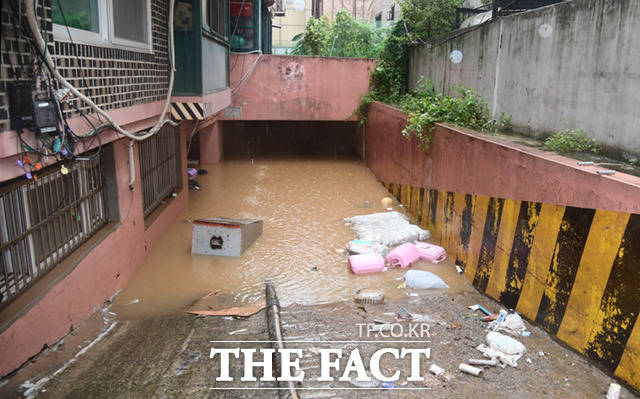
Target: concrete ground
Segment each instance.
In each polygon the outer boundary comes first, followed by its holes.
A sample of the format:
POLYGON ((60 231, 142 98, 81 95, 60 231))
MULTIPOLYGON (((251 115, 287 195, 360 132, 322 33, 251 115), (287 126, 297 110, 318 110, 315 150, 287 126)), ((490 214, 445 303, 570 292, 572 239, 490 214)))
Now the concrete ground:
MULTIPOLYGON (((365 395, 372 398, 395 397, 409 398, 438 397, 455 398, 478 397, 507 398, 602 398, 613 380, 581 356, 562 346, 541 330, 526 323, 531 336, 518 338, 528 349, 516 368, 487 367, 480 377, 463 374, 457 369, 459 363, 483 356, 474 348, 485 340, 486 331, 479 312, 473 313, 466 306, 478 303, 495 312, 499 305, 474 291, 458 294, 430 294, 385 301, 382 305, 357 305, 350 301, 316 306, 290 306, 281 310, 283 334, 289 348, 303 349, 300 367, 306 374, 299 393, 301 398, 356 398, 365 395), (372 352, 385 347, 395 348, 431 348, 431 359, 421 361, 421 373, 425 378, 425 382, 408 382, 410 362, 385 355, 381 361, 381 371, 389 375, 399 369, 401 374, 393 389, 359 390, 349 382, 338 381, 351 350, 357 347, 367 368, 372 352), (429 337, 387 338, 367 334, 357 325, 379 319, 391 321, 400 307, 423 315, 429 327, 429 337), (344 349, 340 373, 332 372, 334 382, 319 382, 319 348, 344 349), (436 377, 426 371, 433 362, 448 371, 444 376, 436 377), (391 343, 390 341, 430 340, 430 343, 391 343), (365 343, 337 342, 337 341, 377 341, 365 343), (298 340, 330 342, 293 342, 298 340)), ((62 345, 45 351, 5 381, 0 389, 0 397, 23 397, 24 391, 19 385, 27 379, 32 383, 46 377, 50 379, 30 392, 29 397, 56 398, 278 398, 275 383, 241 382, 242 363, 232 357, 230 371, 233 382, 215 382, 220 370, 219 358, 209 359, 211 347, 267 348, 270 343, 246 341, 268 341, 265 310, 246 318, 206 317, 183 314, 144 320, 120 321, 100 340, 79 357, 73 356, 92 339, 88 337, 114 324, 106 311, 104 320, 95 317, 66 338, 62 345), (76 358, 71 364, 52 376, 67 360, 76 358), (242 390, 211 390, 230 387, 246 389, 242 390), (214 341, 245 341, 233 343, 210 343, 214 341)), ((635 396, 623 388, 622 399, 635 396)), ((409 322, 402 322, 403 332, 408 332, 409 322)))

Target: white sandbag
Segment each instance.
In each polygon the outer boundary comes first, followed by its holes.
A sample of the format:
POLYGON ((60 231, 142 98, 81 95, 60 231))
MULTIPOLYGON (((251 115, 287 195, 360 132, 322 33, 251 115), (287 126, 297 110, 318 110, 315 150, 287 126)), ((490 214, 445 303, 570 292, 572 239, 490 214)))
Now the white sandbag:
POLYGON ((407 217, 401 213, 394 211, 390 212, 384 212, 345 218, 344 221, 350 224, 359 239, 379 243, 386 246, 393 246, 407 242, 427 240, 431 237, 429 231, 421 229, 419 226, 412 225, 407 217))
POLYGON ((419 289, 446 289, 450 287, 439 277, 435 274, 427 271, 417 270, 409 270, 404 276, 406 288, 419 289))

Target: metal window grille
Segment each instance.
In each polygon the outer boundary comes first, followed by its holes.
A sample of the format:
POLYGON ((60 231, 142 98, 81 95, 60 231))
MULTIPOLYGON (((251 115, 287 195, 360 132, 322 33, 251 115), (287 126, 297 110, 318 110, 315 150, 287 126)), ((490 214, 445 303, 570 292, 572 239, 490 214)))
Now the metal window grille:
POLYGON ((0 190, 0 267, 0 308, 5 306, 88 239, 99 229, 109 221, 105 200, 103 166, 99 156, 91 160, 67 166, 68 173, 63 175, 58 167, 40 175, 37 182, 30 180, 11 185, 0 190))
POLYGON ((274 4, 272 7, 272 11, 274 16, 285 16, 286 6, 286 0, 275 0, 274 4))
POLYGON ((141 173, 141 179, 143 203, 143 212, 145 217, 155 210, 164 199, 175 191, 179 186, 179 174, 178 169, 179 163, 178 146, 178 136, 175 128, 166 125, 160 132, 149 138, 139 143, 139 153, 141 173))

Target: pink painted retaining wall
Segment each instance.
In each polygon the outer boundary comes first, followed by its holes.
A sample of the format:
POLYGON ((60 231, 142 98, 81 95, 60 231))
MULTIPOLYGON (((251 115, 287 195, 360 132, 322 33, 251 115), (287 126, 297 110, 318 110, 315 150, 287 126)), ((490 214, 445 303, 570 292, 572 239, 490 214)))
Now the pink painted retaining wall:
POLYGON ((575 160, 552 153, 508 142, 491 136, 479 134, 460 128, 439 123, 434 132, 434 138, 427 157, 418 146, 416 139, 406 140, 400 133, 407 123, 407 116, 397 109, 381 103, 373 103, 369 111, 366 130, 366 164, 381 181, 431 188, 452 192, 460 192, 495 197, 632 213, 640 213, 640 178, 621 173, 610 176, 595 174, 602 167, 590 166, 578 166, 575 160))
MULTIPOLYGON (((0 334, 0 377, 8 374, 42 349, 45 344, 52 344, 69 332, 71 326, 75 326, 89 316, 94 310, 102 307, 105 301, 125 285, 136 269, 142 264, 147 252, 157 241, 164 232, 169 224, 188 203, 188 195, 186 169, 186 124, 180 128, 181 140, 181 153, 183 176, 183 188, 175 199, 169 203, 163 211, 146 230, 143 215, 140 180, 139 163, 136 158, 136 180, 133 192, 128 188, 129 178, 128 140, 122 139, 114 142, 114 152, 118 190, 119 211, 121 220, 114 231, 105 238, 86 256, 81 260, 69 274, 50 288, 41 299, 0 334)), ((134 148, 136 156, 138 151, 134 148)))
POLYGON ((278 120, 331 121, 347 119, 357 107, 361 96, 367 93, 369 84, 369 74, 375 65, 375 61, 368 59, 339 58, 242 54, 234 54, 230 56, 232 97, 231 105, 221 117, 225 119, 262 120, 278 120), (239 82, 255 64, 255 68, 247 76, 244 81, 239 82))

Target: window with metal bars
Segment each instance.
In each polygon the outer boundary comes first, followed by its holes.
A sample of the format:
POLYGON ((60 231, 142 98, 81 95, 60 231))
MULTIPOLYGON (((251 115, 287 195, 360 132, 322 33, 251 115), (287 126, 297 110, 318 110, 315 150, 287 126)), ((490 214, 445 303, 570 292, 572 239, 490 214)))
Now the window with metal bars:
POLYGON ((179 138, 178 129, 165 124, 161 131, 138 144, 139 153, 144 217, 148 216, 169 196, 178 190, 181 185, 179 146, 179 138))
POLYGON ((38 173, 38 181, 22 179, 18 182, 6 184, 0 190, 0 308, 5 306, 87 240, 110 220, 110 215, 107 209, 103 156, 98 156, 87 161, 77 162, 66 166, 67 173, 63 174, 59 164, 38 173))

